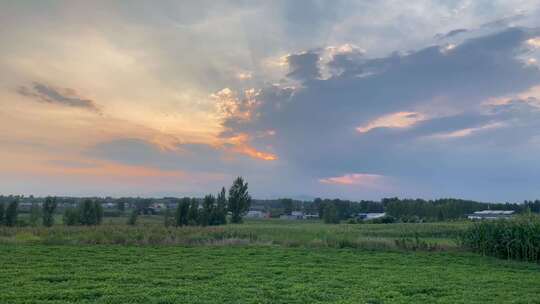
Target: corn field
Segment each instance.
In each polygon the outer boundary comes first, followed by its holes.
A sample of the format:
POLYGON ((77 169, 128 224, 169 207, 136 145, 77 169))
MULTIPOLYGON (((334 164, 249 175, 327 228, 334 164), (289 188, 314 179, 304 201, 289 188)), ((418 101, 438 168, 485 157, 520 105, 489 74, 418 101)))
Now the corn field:
POLYGON ((460 245, 472 251, 486 255, 495 256, 501 258, 536 262, 540 262, 540 217, 532 215, 524 215, 517 218, 508 220, 487 221, 475 223, 459 236, 460 245))

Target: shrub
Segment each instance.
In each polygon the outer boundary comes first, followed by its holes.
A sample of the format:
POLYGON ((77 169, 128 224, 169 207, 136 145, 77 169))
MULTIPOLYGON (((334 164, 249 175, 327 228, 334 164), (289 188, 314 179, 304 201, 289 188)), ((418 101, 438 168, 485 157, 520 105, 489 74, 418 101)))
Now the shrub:
POLYGON ((127 224, 132 226, 136 225, 139 213, 140 212, 136 209, 133 209, 131 213, 129 217, 128 216, 127 224))
POLYGON ((397 221, 397 219, 395 217, 388 215, 384 216, 383 217, 371 220, 370 222, 374 224, 387 224, 396 223, 397 221))
POLYGON ((173 225, 173 221, 170 208, 167 207, 164 213, 164 223, 165 227, 169 227, 169 226, 173 225))
POLYGON ((508 220, 486 221, 475 223, 468 229, 460 235, 459 242, 461 246, 474 252, 501 258, 540 262, 540 217, 532 215, 525 215, 520 217, 508 220))

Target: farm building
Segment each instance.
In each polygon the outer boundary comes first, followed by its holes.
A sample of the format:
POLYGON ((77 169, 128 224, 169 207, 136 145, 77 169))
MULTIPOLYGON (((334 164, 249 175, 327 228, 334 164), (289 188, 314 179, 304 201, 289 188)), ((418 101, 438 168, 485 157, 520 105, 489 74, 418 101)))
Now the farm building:
POLYGON ((467 219, 476 220, 487 220, 502 219, 506 219, 510 218, 514 215, 515 211, 505 210, 484 210, 482 211, 477 211, 472 214, 468 215, 467 219))
POLYGON ((268 214, 262 211, 258 210, 249 210, 245 216, 247 218, 267 218, 268 216, 268 214))
POLYGON ((293 212, 289 215, 281 215, 280 217, 281 219, 296 220, 316 219, 317 219, 320 217, 316 214, 307 214, 302 211, 291 211, 293 212))
POLYGON ((383 217, 387 214, 385 213, 358 213, 357 215, 357 219, 366 221, 381 218, 383 217))

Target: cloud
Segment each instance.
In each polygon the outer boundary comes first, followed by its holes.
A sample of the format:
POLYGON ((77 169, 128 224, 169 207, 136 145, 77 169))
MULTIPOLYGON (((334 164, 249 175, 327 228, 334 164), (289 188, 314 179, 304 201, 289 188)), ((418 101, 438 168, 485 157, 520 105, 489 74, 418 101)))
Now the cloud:
MULTIPOLYGON (((377 175, 394 177, 429 189, 440 195, 464 190, 462 182, 476 183, 479 187, 463 192, 478 196, 495 183, 487 174, 493 174, 494 170, 524 169, 527 165, 525 161, 510 161, 499 156, 508 149, 505 144, 520 146, 511 153, 529 153, 525 147, 534 139, 533 134, 537 124, 522 111, 484 106, 485 101, 496 97, 517 95, 540 84, 540 70, 524 65, 519 58, 525 42, 536 36, 537 29, 511 28, 489 34, 456 42, 451 51, 446 51, 440 46, 433 46, 405 53, 394 53, 386 57, 368 58, 364 55, 349 58, 350 64, 339 65, 344 71, 322 79, 319 72, 328 66, 316 58, 317 51, 303 51, 297 61, 289 62, 292 72, 287 76, 295 80, 303 79, 303 87, 290 90, 285 84, 262 87, 254 100, 249 121, 231 117, 224 119, 223 124, 229 137, 235 134, 256 134, 265 130, 275 130, 275 137, 257 139, 257 146, 272 145, 280 160, 296 168, 310 178, 328 183, 351 182, 355 176, 343 172, 367 172, 377 175), (425 140, 437 135, 439 140, 425 140), (457 177, 466 173, 466 178, 457 177)), ((516 175, 531 177, 535 175, 528 169, 516 175)))
POLYGON ((320 78, 321 74, 319 68, 319 54, 313 51, 304 52, 297 54, 292 54, 286 57, 289 68, 289 72, 287 76, 301 81, 305 81, 320 78))
POLYGON ((379 117, 374 120, 363 126, 357 127, 356 130, 361 133, 366 133, 376 128, 404 128, 409 127, 425 119, 424 115, 420 113, 414 112, 398 112, 379 117))
POLYGON ((439 34, 435 35, 435 38, 441 40, 439 39, 444 39, 459 35, 460 34, 468 32, 468 29, 454 29, 456 30, 451 30, 451 31, 445 34, 439 34))
POLYGON ((325 184, 338 185, 355 186, 359 186, 372 187, 377 185, 382 182, 383 176, 375 174, 355 173, 347 174, 341 176, 331 177, 319 179, 319 182, 325 184))
POLYGON ((466 128, 446 133, 433 134, 431 137, 434 138, 444 139, 464 137, 473 135, 483 131, 499 128, 506 126, 504 125, 506 124, 499 122, 495 122, 497 123, 491 123, 483 125, 478 127, 466 128))
POLYGON ((80 98, 75 90, 68 88, 61 89, 37 82, 34 82, 31 87, 21 86, 16 90, 20 95, 33 98, 41 102, 66 106, 71 107, 80 108, 99 113, 100 111, 95 102, 89 99, 80 98))
POLYGON ((525 42, 532 47, 536 48, 540 48, 540 37, 537 37, 529 39, 525 42))

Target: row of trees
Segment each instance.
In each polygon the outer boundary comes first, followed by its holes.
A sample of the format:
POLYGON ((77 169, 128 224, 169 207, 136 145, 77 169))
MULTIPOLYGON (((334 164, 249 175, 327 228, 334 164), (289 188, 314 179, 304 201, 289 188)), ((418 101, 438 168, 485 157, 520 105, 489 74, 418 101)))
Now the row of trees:
POLYGON ((356 217, 358 213, 374 212, 379 213, 385 212, 390 217, 403 222, 411 222, 423 220, 432 221, 440 221, 453 220, 464 218, 468 215, 476 211, 489 209, 494 210, 512 210, 519 213, 530 211, 534 213, 540 213, 540 201, 525 201, 524 204, 496 203, 483 203, 475 201, 449 198, 433 200, 413 199, 400 199, 396 197, 394 198, 385 198, 380 201, 367 201, 355 202, 344 200, 315 199, 313 203, 318 209, 319 217, 329 224, 356 217))
POLYGON ((79 206, 75 208, 67 208, 64 212, 63 220, 64 224, 69 226, 76 225, 85 225, 90 226, 99 225, 102 223, 103 215, 103 209, 101 203, 99 202, 88 199, 85 199, 79 206))
POLYGON ((7 204, 7 206, 3 206, 5 205, 4 203, 0 203, 0 225, 3 225, 11 227, 16 225, 17 223, 18 206, 18 202, 19 201, 15 200, 7 204))
MULTIPOLYGON (((251 197, 248 191, 248 183, 244 181, 240 176, 233 183, 229 190, 229 194, 227 199, 226 193, 226 189, 223 187, 217 197, 210 195, 205 196, 202 203, 202 208, 199 207, 199 203, 197 199, 184 198, 178 204, 174 216, 174 226, 200 225, 203 226, 222 225, 227 223, 227 215, 230 211, 232 223, 240 223, 243 217, 248 210, 251 204, 251 197)), ((165 218, 165 224, 168 225, 168 215, 165 218)))
MULTIPOLYGON (((30 214, 30 221, 32 225, 37 225, 39 220, 41 220, 44 226, 49 227, 54 224, 54 212, 57 206, 55 198, 51 197, 47 197, 41 209, 36 205, 38 204, 33 204, 30 214)), ((15 199, 7 204, 5 208, 3 202, 0 203, 0 225, 4 225, 10 227, 16 226, 18 223, 19 203, 17 199, 15 199)))

